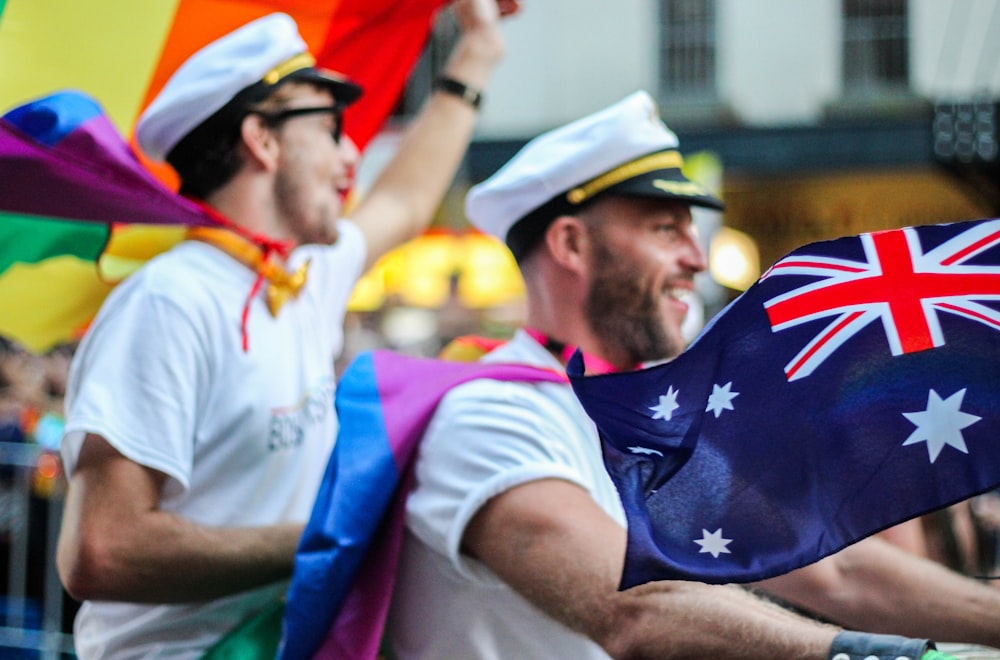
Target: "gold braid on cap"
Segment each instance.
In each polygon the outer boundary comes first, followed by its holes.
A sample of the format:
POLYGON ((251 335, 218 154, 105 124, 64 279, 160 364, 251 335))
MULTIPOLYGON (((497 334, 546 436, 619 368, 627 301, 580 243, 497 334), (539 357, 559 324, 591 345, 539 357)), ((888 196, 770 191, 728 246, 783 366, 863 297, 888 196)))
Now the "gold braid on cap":
POLYGON ((671 150, 656 153, 634 160, 619 166, 567 192, 566 199, 573 204, 579 204, 599 193, 617 184, 632 178, 658 169, 681 168, 683 164, 683 159, 679 151, 671 150))
POLYGON ((269 85, 274 85, 289 74, 299 70, 314 66, 316 62, 314 57, 309 52, 304 52, 293 57, 277 65, 262 76, 262 81, 269 85))

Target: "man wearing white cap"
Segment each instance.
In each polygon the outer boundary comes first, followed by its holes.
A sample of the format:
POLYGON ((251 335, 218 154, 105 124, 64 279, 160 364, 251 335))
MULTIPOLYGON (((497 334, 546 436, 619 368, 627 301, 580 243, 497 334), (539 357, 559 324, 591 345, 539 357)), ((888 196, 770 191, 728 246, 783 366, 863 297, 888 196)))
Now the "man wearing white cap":
POLYGON ((69 593, 84 601, 75 624, 75 642, 80 658, 151 657, 196 658, 239 623, 285 593, 295 551, 336 434, 333 361, 343 346, 342 321, 354 283, 382 254, 425 229, 451 181, 472 134, 480 94, 506 47, 498 26, 500 16, 517 12, 517 0, 454 0, 461 36, 436 88, 399 151, 348 219, 342 219, 342 198, 350 187, 359 153, 342 128, 342 110, 359 97, 362 89, 342 76, 316 68, 290 16, 275 14, 256 20, 203 48, 182 65, 141 117, 135 134, 144 152, 170 163, 180 175, 181 193, 198 200, 221 227, 191 229, 188 240, 154 260, 114 290, 79 348, 72 369, 62 452, 70 482, 57 562, 69 593))
MULTIPOLYGON (((848 632, 798 616, 737 588, 688 582, 655 582, 619 593, 626 544, 625 517, 617 492, 603 466, 598 434, 568 384, 533 384, 480 380, 458 386, 445 395, 425 433, 415 470, 416 485, 407 502, 406 535, 389 626, 398 658, 600 658, 615 657, 917 659, 937 654, 929 640, 848 632)), ((533 139, 496 174, 470 191, 465 209, 474 225, 506 242, 517 259, 527 287, 527 324, 506 344, 484 356, 484 361, 525 363, 561 371, 576 347, 583 352, 587 372, 624 368, 677 355, 685 345, 681 329, 694 276, 705 268, 705 258, 692 232, 691 206, 721 209, 721 201, 684 176, 676 137, 661 121, 651 97, 639 91, 609 108, 533 139)), ((890 584, 900 573, 870 586, 891 586, 914 601, 893 603, 895 613, 862 598, 852 601, 854 621, 864 621, 865 605, 878 613, 870 625, 921 636, 920 625, 931 620, 934 630, 995 640, 999 629, 992 592, 925 562, 907 578, 927 576, 928 586, 915 590, 890 584), (934 594, 974 595, 981 603, 937 603, 934 594)), ((810 602, 832 600, 830 590, 810 602)))

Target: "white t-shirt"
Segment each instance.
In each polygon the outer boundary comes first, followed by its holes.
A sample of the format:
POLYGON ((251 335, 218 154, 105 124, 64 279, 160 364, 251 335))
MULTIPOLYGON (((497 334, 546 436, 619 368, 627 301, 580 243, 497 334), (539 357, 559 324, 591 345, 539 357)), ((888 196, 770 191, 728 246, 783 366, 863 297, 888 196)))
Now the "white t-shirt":
MULTIPOLYGON (((291 269, 310 259, 307 282, 296 299, 288 301, 274 319, 261 292, 251 303, 247 326, 249 352, 242 349, 241 314, 257 275, 215 247, 188 240, 151 261, 112 292, 80 346, 73 361, 66 398, 67 422, 61 451, 67 472, 73 472, 85 432, 100 434, 127 458, 168 475, 160 508, 207 526, 256 526, 307 520, 336 434, 334 358, 343 346, 342 324, 349 296, 362 270, 366 250, 362 236, 352 223, 340 222, 340 238, 334 246, 304 246, 295 250, 288 261, 291 269)), ((80 658, 196 657, 255 609, 287 588, 284 582, 205 603, 174 605, 84 602, 75 622, 75 644, 80 658)))
MULTIPOLYGON (((467 524, 487 500, 518 485, 540 479, 559 478, 581 485, 612 518, 625 526, 625 518, 618 494, 604 467, 597 432, 568 384, 548 383, 534 384, 478 380, 456 387, 443 398, 422 442, 416 466, 416 486, 407 503, 407 529, 388 627, 400 660, 420 658, 505 659, 545 658, 602 659, 609 657, 597 644, 552 619, 507 586, 483 564, 461 553, 460 545, 467 524)), ((509 343, 484 357, 489 362, 516 362, 561 369, 561 365, 540 345, 521 331, 509 343)))

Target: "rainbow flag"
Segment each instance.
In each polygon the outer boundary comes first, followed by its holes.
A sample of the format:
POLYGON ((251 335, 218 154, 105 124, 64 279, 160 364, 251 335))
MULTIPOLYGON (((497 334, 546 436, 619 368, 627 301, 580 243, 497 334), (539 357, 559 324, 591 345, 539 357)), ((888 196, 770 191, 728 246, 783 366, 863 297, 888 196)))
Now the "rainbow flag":
POLYGON ((113 285, 144 261, 180 238, 179 226, 212 222, 192 203, 177 196, 141 165, 94 100, 77 92, 61 92, 21 106, 0 118, 0 178, 3 182, 0 221, 0 334, 17 339, 29 349, 42 352, 58 343, 76 339, 113 285), (140 220, 152 225, 174 225, 168 232, 130 223, 140 220))
POLYGON ((8 0, 0 3, 0 111, 61 89, 75 88, 98 100, 121 134, 130 138, 136 119, 179 65, 200 47, 254 19, 276 11, 286 12, 296 20, 301 34, 322 67, 338 70, 363 84, 366 94, 346 112, 347 131, 362 148, 377 132, 393 106, 427 38, 436 13, 446 0, 199 0, 90 0, 81 3, 68 0, 8 0))
POLYGON ((113 285, 149 258, 180 240, 185 226, 210 222, 195 206, 172 193, 177 184, 170 168, 148 161, 133 147, 132 134, 136 119, 174 71, 195 50, 239 26, 276 10, 292 15, 320 66, 343 72, 365 86, 365 95, 345 113, 346 130, 362 149, 383 125, 426 41, 436 12, 446 0, 330 0, 323 2, 304 0, 93 0, 83 3, 60 0, 0 0, 0 109, 12 108, 0 121, 0 333, 39 353, 79 337, 113 285))
POLYGON ((293 660, 317 657, 375 659, 390 602, 404 527, 405 499, 410 483, 417 447, 441 397, 453 387, 476 378, 533 382, 566 382, 565 374, 528 365, 449 361, 409 357, 386 351, 363 352, 345 371, 337 388, 336 405, 340 427, 336 444, 299 547, 286 605, 280 659, 293 660))

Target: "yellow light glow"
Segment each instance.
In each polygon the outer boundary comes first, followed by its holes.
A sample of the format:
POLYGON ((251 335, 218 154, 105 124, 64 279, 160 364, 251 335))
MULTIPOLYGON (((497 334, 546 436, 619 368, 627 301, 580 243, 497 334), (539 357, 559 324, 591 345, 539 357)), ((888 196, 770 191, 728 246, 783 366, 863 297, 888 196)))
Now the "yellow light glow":
POLYGON ((374 311, 393 298, 405 305, 426 308, 441 308, 452 295, 457 295, 463 306, 469 309, 480 309, 501 306, 518 300, 524 296, 524 285, 515 261, 505 246, 491 237, 475 232, 458 233, 431 231, 401 246, 384 257, 361 280, 353 293, 349 306, 352 311, 374 311))
POLYGON ((710 273, 713 279, 724 286, 741 291, 746 289, 757 280, 760 274, 759 253, 756 243, 749 235, 734 229, 722 226, 714 233, 710 243, 709 260, 710 273))
POLYGON ((522 298, 524 294, 524 284, 515 260, 507 248, 498 241, 488 236, 477 234, 467 234, 464 243, 464 258, 458 283, 458 293, 464 306, 471 309, 481 309, 500 306, 522 298))
POLYGON ((383 277, 378 268, 374 268, 363 276, 356 285, 349 303, 350 311, 367 312, 376 310, 384 304, 386 298, 383 277))

